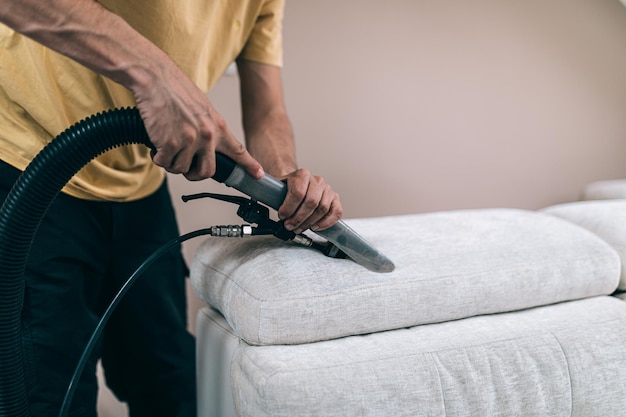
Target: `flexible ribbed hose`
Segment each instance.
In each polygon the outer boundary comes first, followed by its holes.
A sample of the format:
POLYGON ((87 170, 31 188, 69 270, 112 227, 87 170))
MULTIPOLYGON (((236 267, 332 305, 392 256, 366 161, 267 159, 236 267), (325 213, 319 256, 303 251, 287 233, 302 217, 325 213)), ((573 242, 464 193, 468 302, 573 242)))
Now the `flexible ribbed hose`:
POLYGON ((0 209, 0 400, 0 417, 30 417, 25 387, 21 329, 21 312, 23 304, 24 272, 29 250, 37 230, 47 210, 60 191, 81 168, 97 156, 115 147, 131 144, 150 144, 143 122, 138 111, 134 108, 113 110, 92 116, 74 125, 58 136, 37 155, 16 182, 0 209))

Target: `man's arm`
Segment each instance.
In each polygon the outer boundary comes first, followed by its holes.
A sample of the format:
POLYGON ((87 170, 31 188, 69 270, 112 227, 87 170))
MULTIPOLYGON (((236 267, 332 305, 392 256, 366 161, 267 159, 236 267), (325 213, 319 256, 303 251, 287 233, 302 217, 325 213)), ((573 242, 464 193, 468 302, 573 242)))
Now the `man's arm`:
POLYGON ((261 163, 270 174, 287 182, 288 194, 283 204, 278 211, 279 217, 284 220, 286 227, 300 233, 309 228, 313 230, 323 230, 335 224, 343 215, 342 206, 338 196, 322 177, 314 176, 305 169, 298 169, 296 161, 293 133, 285 108, 283 96, 281 71, 279 67, 239 59, 237 63, 240 77, 243 123, 248 149, 261 163))
POLYGON ((206 96, 175 64, 166 54, 136 31, 122 19, 92 0, 3 0, 0 4, 0 21, 17 31, 105 76, 129 89, 134 95, 149 136, 155 148, 153 159, 156 164, 173 173, 182 173, 191 180, 198 180, 212 176, 215 170, 215 150, 220 151, 245 167, 250 174, 257 178, 263 177, 262 167, 233 136, 221 116, 213 107, 206 96))

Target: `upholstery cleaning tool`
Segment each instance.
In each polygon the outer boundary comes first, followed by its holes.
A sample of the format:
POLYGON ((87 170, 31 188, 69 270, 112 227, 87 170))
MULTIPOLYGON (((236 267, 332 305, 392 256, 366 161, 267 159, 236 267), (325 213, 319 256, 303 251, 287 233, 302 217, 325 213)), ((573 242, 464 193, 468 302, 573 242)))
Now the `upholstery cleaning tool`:
MULTIPOLYGON (((287 185, 267 174, 262 179, 257 180, 247 174, 244 168, 236 164, 229 158, 221 154, 216 154, 216 160, 217 169, 213 179, 223 183, 240 191, 256 200, 266 204, 270 207, 277 210, 284 200, 287 192, 287 185)), ((323 237, 344 252, 353 260, 363 266, 375 272, 390 272, 394 270, 394 263, 366 241, 341 220, 332 227, 315 233, 323 237)))
POLYGON ((228 195, 209 193, 201 193, 181 197, 184 202, 201 198, 211 198, 236 204, 239 206, 237 213, 244 221, 259 225, 255 227, 248 225, 213 226, 211 229, 211 236, 242 237, 247 236, 272 235, 284 241, 291 241, 300 245, 318 250, 327 256, 334 258, 347 258, 346 253, 342 251, 333 244, 329 242, 323 243, 317 242, 311 238, 303 234, 298 234, 285 228, 283 222, 270 219, 269 209, 254 200, 242 197, 228 195))

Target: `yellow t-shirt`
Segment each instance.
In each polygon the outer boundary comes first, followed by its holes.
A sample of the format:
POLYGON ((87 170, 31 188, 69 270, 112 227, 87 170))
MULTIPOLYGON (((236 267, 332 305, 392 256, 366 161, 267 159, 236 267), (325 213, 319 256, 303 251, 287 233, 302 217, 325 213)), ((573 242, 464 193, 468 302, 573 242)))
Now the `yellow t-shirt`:
MULTIPOLYGON (((69 126, 93 114, 110 109, 135 105, 134 97, 127 89, 67 58, 23 36, 0 24, 0 159, 22 170, 45 145, 69 126)), ((237 57, 277 66, 282 65, 282 23, 284 0, 152 0, 148 1, 98 0, 102 5, 123 18, 138 31, 167 53, 190 78, 204 91, 208 91, 237 57)), ((163 181, 164 171, 152 163, 148 149, 142 145, 130 145, 111 150, 95 159, 80 171, 62 191, 79 198, 94 200, 129 201, 144 197, 154 192, 163 181)))

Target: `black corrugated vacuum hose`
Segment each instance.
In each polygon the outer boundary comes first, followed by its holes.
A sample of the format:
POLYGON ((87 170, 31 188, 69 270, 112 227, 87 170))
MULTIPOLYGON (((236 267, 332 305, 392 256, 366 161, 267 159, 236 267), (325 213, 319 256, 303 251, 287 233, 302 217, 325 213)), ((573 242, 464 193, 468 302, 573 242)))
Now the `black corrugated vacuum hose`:
POLYGON ((131 144, 142 144, 149 146, 150 142, 138 110, 134 108, 107 111, 90 117, 72 126, 58 136, 37 155, 18 179, 0 209, 0 398, 0 417, 30 417, 24 377, 24 365, 22 349, 21 318, 24 289, 24 272, 29 249, 44 215, 59 192, 80 169, 97 156, 115 147, 131 144))

